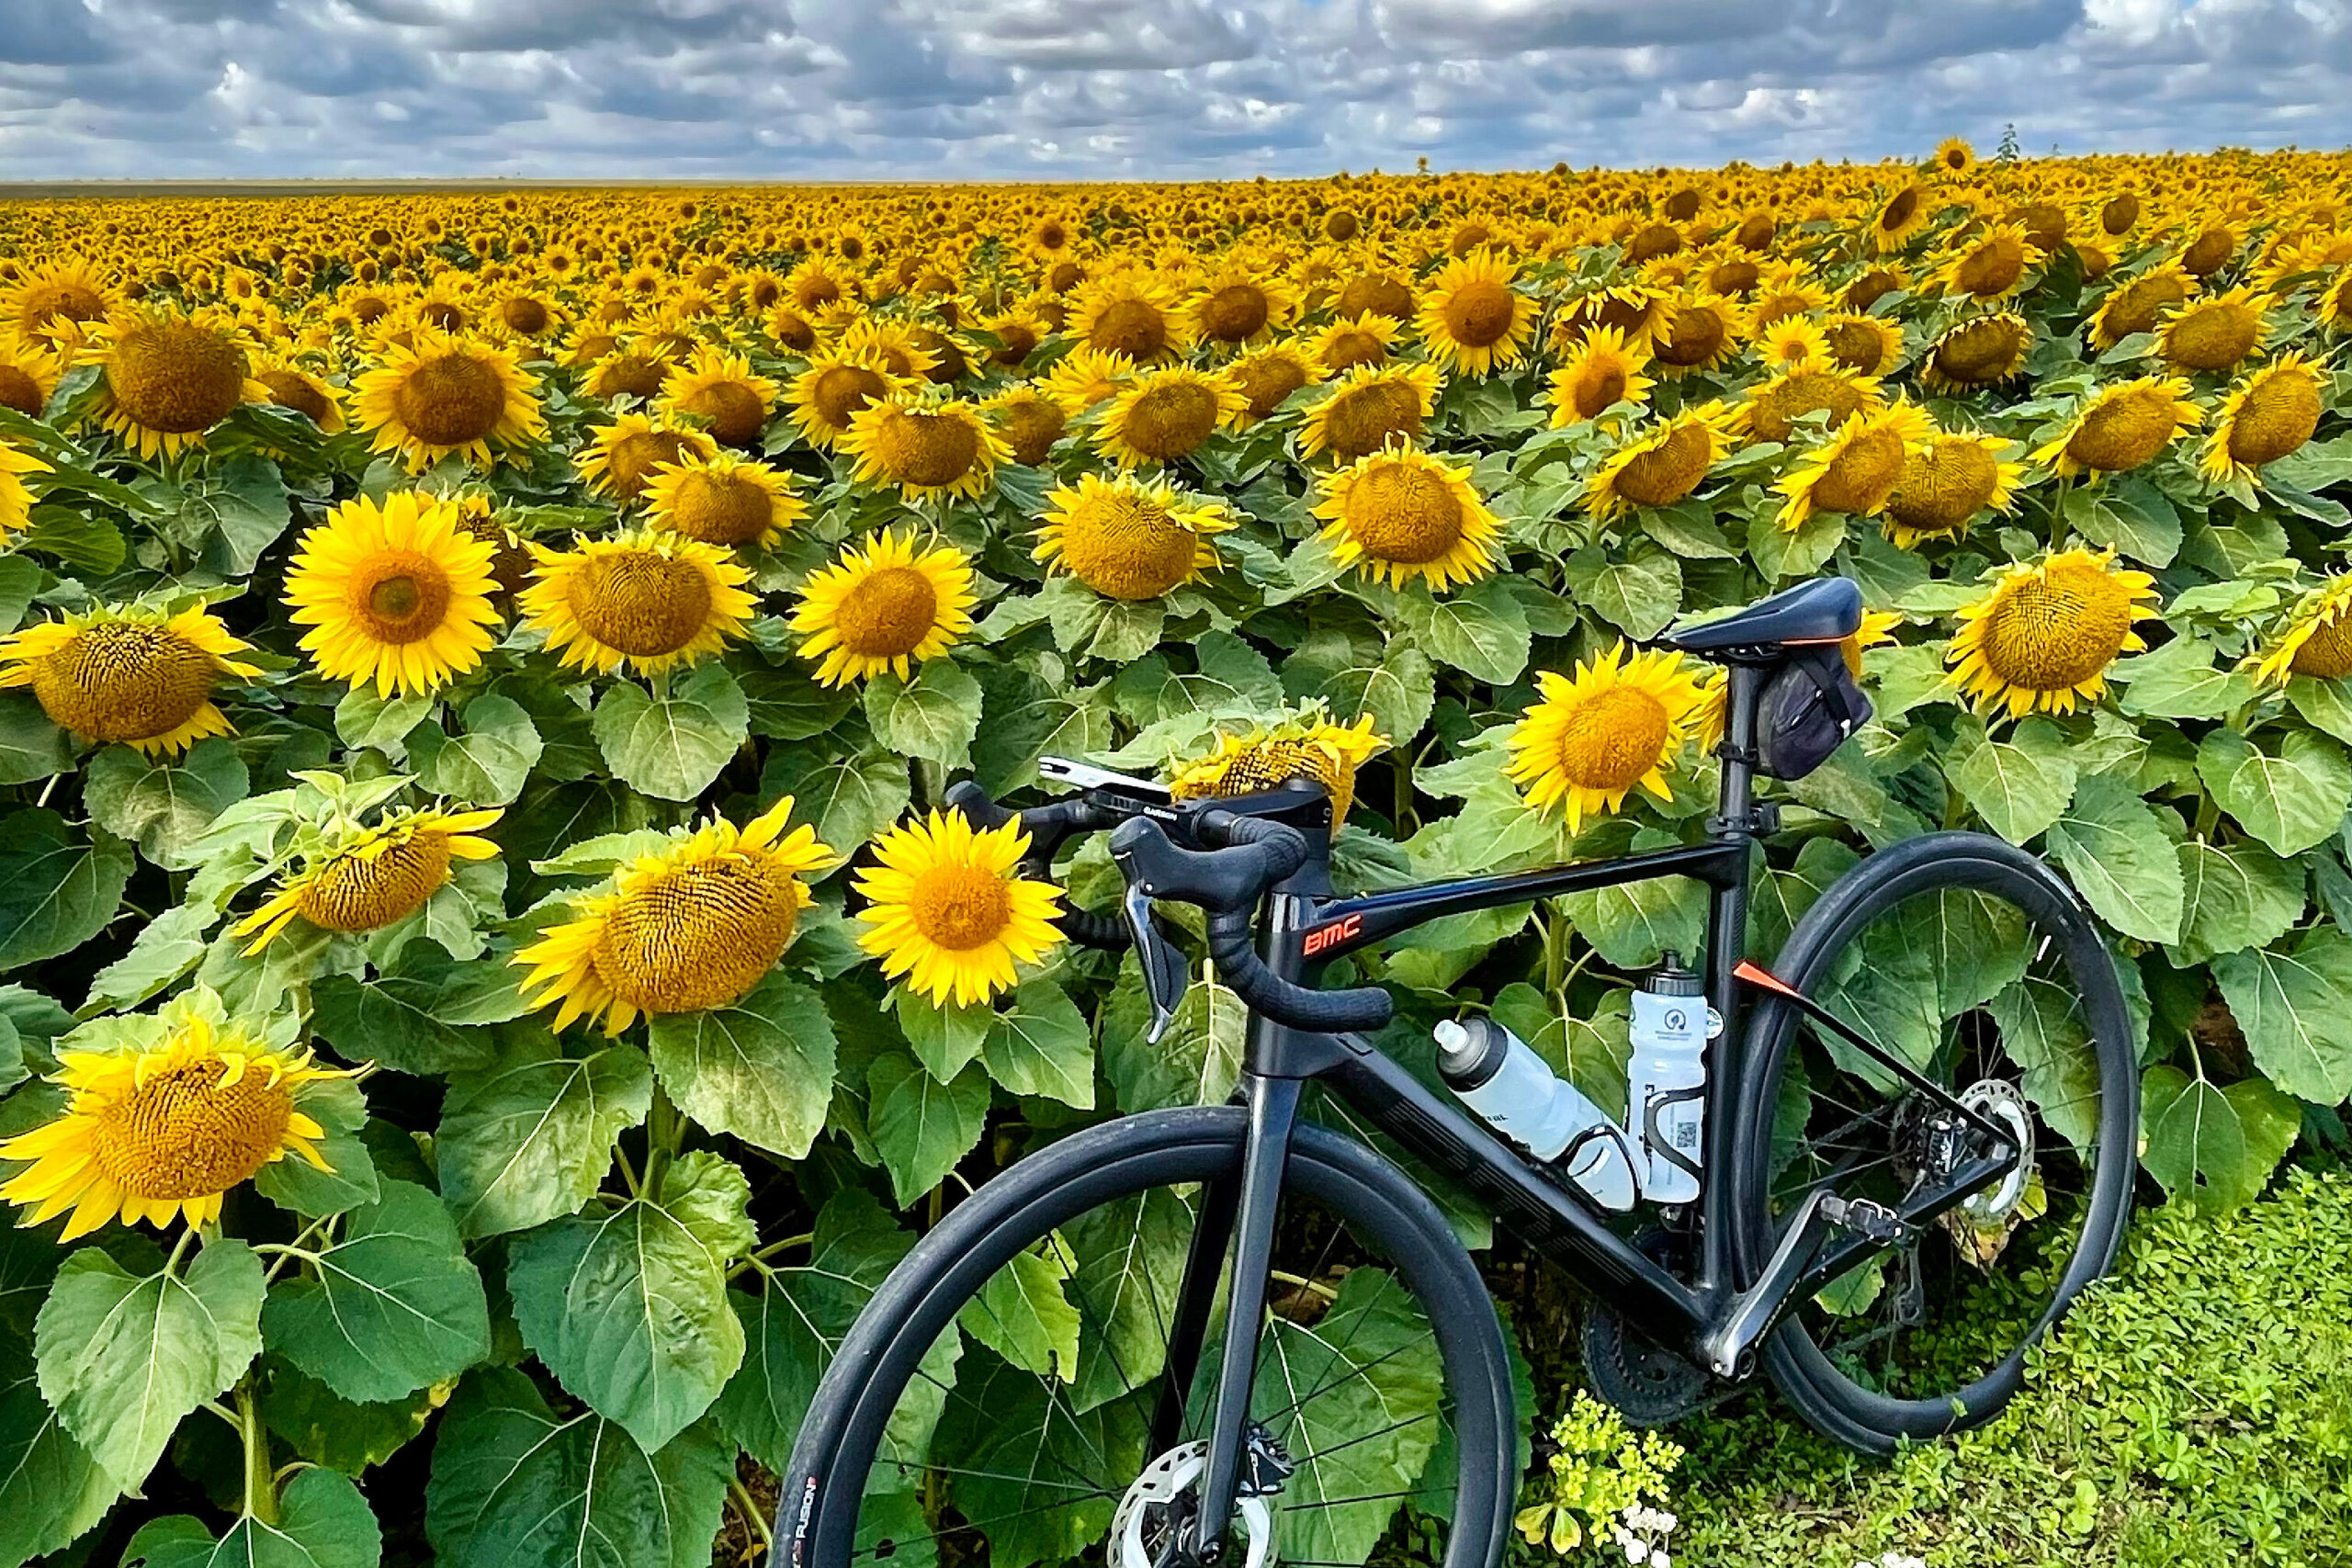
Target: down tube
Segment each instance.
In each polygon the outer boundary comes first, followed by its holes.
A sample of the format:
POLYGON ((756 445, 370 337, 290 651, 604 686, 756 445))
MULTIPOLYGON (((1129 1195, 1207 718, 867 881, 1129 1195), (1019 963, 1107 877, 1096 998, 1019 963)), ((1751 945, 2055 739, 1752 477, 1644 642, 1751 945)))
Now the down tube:
POLYGON ((1662 1343, 1681 1344, 1703 1325, 1705 1314, 1702 1301, 1665 1269, 1624 1243, 1579 1199, 1528 1169, 1520 1157, 1486 1129, 1433 1094, 1401 1066, 1356 1037, 1342 1037, 1347 1047, 1323 1074, 1325 1082, 1346 1101, 1420 1159, 1463 1186, 1541 1253, 1612 1300, 1612 1303, 1662 1343))

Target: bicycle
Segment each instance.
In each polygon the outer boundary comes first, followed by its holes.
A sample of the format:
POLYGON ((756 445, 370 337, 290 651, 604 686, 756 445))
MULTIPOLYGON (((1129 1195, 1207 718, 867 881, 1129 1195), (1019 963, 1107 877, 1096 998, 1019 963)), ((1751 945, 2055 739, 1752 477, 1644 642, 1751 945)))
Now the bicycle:
POLYGON ((823 1376, 801 1430, 783 1489, 777 1535, 797 1568, 873 1557, 931 1563, 984 1550, 996 1568, 1092 1555, 1117 1568, 1361 1564, 1394 1530, 1443 1531, 1446 1568, 1498 1561, 1524 1456, 1516 1444, 1511 1364, 1490 1296, 1446 1216, 1425 1188, 1371 1145, 1408 1155, 1566 1269, 1597 1298, 1583 1330, 1592 1381, 1637 1420, 1664 1421, 1693 1408, 1713 1380, 1742 1380, 1761 1365, 1796 1410, 1829 1438, 1866 1453, 1989 1419, 2015 1395, 2027 1349, 2117 1256, 2136 1164, 2136 1054, 2113 960, 2086 908, 2046 865, 2003 840, 1970 832, 1925 833, 1862 856, 1797 914, 1772 969, 1747 955, 1751 890, 1768 886, 1776 908, 1804 891, 1754 865, 1779 811, 1757 798, 1758 702, 1775 676, 1851 635, 1861 597, 1853 583, 1825 578, 1658 640, 1726 666, 1718 807, 1702 840, 1622 857, 1342 897, 1329 887, 1330 804, 1307 780, 1236 799, 1177 802, 1157 784, 1056 761, 1047 771, 1080 793, 1017 814, 959 784, 951 800, 984 826, 1018 818, 1046 868, 1078 832, 1106 829, 1125 884, 1122 919, 1073 911, 1065 929, 1084 942, 1134 944, 1158 1026, 1175 1011, 1188 967, 1153 913, 1158 902, 1191 903, 1204 914, 1217 978, 1250 1010, 1238 1088, 1229 1103, 1112 1119, 1018 1160, 947 1213, 876 1290, 823 1376), (1317 989, 1327 966, 1440 917, 1687 876, 1705 885, 1704 1002, 1720 1022, 1684 1147, 1634 1149, 1657 1131, 1657 1105, 1612 1129, 1628 1152, 1662 1156, 1697 1183, 1642 1228, 1615 1216, 1566 1172, 1577 1151, 1544 1163, 1369 1036, 1391 1021, 1394 998, 1380 986, 1317 989))

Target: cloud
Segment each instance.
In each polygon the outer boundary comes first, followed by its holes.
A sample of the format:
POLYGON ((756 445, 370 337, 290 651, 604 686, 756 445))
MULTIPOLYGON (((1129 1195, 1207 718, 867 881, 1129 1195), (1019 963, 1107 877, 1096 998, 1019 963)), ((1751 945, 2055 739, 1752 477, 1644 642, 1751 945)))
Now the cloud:
POLYGON ((1199 177, 1411 166, 1528 167, 1916 154, 1947 132, 1991 144, 2009 121, 2030 150, 2352 142, 2352 6, 2340 0, 0 0, 0 175, 18 177, 518 175, 554 177, 1199 177))

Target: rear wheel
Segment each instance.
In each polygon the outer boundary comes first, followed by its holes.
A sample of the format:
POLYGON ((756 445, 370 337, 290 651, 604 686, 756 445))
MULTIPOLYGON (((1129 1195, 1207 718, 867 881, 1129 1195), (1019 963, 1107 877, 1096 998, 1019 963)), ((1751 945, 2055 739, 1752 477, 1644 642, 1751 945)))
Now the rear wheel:
MULTIPOLYGON (((1248 1125, 1246 1110, 1222 1107, 1133 1116, 1076 1135, 1012 1168, 946 1216, 876 1292, 820 1384, 786 1476, 778 1535, 796 1568, 880 1562, 1017 1568, 1083 1559, 1118 1568, 1182 1562, 1212 1418, 1228 1271, 1223 1261, 1248 1125)), ((1356 1567, 1385 1543, 1455 1568, 1485 1568, 1498 1554, 1516 1481, 1509 1367, 1493 1309, 1469 1260, 1429 1198, 1362 1145, 1302 1126, 1286 1173, 1248 1427, 1243 1499, 1227 1530, 1224 1563, 1356 1567)))
MULTIPOLYGON (((2125 1227, 2136 1160, 2137 1065, 2113 957, 2080 902, 2047 866, 2001 840, 1949 832, 1910 840, 1870 857, 1834 882, 1797 921, 1774 974, 1975 1114, 1967 1118, 1782 999, 1768 996, 1752 1011, 1742 1104, 1752 1109, 1741 1155, 1740 1246, 1752 1278, 1796 1206, 1818 1187, 1901 1210, 1970 1162, 2002 1148, 1979 1124, 1989 1122, 2022 1151, 2017 1168, 1977 1184, 1959 1206, 1923 1224, 1908 1245, 1866 1256, 1799 1305, 1768 1346, 1765 1361, 1782 1393, 1825 1434, 1869 1451, 1976 1425, 1999 1412, 2020 1386, 2025 1351, 2114 1260, 2125 1227)), ((1825 845, 1775 888, 1782 894, 1821 870, 1836 846, 1825 845)))

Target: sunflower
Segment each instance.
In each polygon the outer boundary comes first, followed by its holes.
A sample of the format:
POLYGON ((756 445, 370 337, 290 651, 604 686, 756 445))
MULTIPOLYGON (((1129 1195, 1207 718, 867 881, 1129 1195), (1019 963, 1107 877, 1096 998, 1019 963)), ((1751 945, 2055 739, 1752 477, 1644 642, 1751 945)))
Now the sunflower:
POLYGON ((1035 386, 1020 383, 982 401, 979 406, 989 417, 1009 451, 1009 460, 1023 468, 1044 467, 1067 427, 1068 415, 1059 402, 1035 386))
POLYGON ((2029 268, 2041 260, 2041 250, 2021 225, 2006 222, 1992 225, 1955 251, 1944 265, 1935 273, 1930 282, 1947 295, 1965 298, 1982 303, 2003 299, 2017 290, 2029 268))
POLYGON ((2278 360, 2243 379, 2223 400, 2212 432, 2204 447, 2200 470, 2216 480, 2254 480, 2259 468, 2294 452, 2309 441, 2324 409, 2324 394, 2315 366, 2300 353, 2278 360))
POLYGON ((1939 174, 1957 177, 1965 177, 1976 168, 1976 159, 1973 148, 1965 140, 1955 136, 1946 138, 1938 143, 1931 156, 1932 165, 1939 174))
POLYGON ((1425 363, 1363 367, 1343 376, 1306 412, 1298 434, 1302 457, 1310 462, 1326 452, 1340 462, 1351 462, 1376 452, 1394 441, 1417 442, 1432 412, 1443 379, 1436 367, 1425 363))
POLYGON ((1419 304, 1416 327, 1434 358, 1446 368, 1478 377, 1519 363, 1533 327, 1534 305, 1510 288, 1517 273, 1512 264, 1492 251, 1483 249, 1446 264, 1427 281, 1419 304))
POLYGON ((1186 495, 1163 479, 1145 482, 1124 471, 1109 480, 1091 473, 1080 475, 1075 486, 1058 487, 1046 497, 1049 510, 1038 536, 1034 558, 1049 570, 1066 570, 1103 597, 1130 602, 1153 601, 1220 564, 1211 536, 1237 525, 1221 503, 1186 495))
POLYGON ((248 648, 201 606, 174 615, 137 605, 100 605, 14 633, 0 641, 0 688, 28 686, 51 721, 93 742, 130 744, 147 755, 177 755, 207 737, 232 732, 211 696, 219 675, 250 680, 260 672, 232 658, 248 648))
POLYGON ((2013 312, 1975 316, 1954 324, 1935 341, 1921 369, 1921 380, 1930 389, 1956 395, 1973 392, 2013 378, 2021 371, 2032 342, 2032 328, 2025 318, 2013 312))
POLYGON ((700 1011, 728 1006, 747 993, 771 972, 797 934, 801 912, 814 902, 802 878, 833 865, 838 858, 808 824, 786 830, 796 802, 788 795, 741 829, 716 817, 697 830, 673 829, 667 846, 616 871, 603 887, 571 898, 571 919, 547 928, 539 940, 509 961, 529 968, 519 986, 535 1009, 560 1003, 551 1028, 559 1033, 576 1019, 600 1020, 607 1036, 625 1031, 639 1016, 700 1011))
MULTIPOLYGON (((1229 364, 1227 374, 1246 400, 1239 423, 1244 425, 1270 417, 1295 390, 1325 380, 1325 372, 1317 352, 1292 343, 1279 343, 1247 354, 1229 364)), ((1388 326, 1385 318, 1367 317, 1361 319, 1388 326)))
POLYGON ((68 256, 29 273, 0 294, 0 321, 19 336, 75 337, 82 325, 105 322, 114 312, 118 297, 112 285, 92 265, 68 256))
POLYGON ((810 255, 802 261, 786 277, 786 286, 795 305, 805 313, 818 313, 849 298, 855 286, 854 279, 821 256, 810 255))
POLYGON ((1375 366, 1386 361, 1401 328, 1396 320, 1371 311, 1351 318, 1335 318, 1311 338, 1309 352, 1323 373, 1339 374, 1360 366, 1375 366))
POLYGON ((926 380, 939 365, 938 355, 918 338, 918 328, 903 321, 869 315, 857 318, 839 340, 842 354, 871 365, 902 382, 926 380))
POLYGON ((1924 411, 1906 401, 1899 401, 1886 410, 1850 416, 1774 485, 1785 498, 1777 518, 1781 528, 1794 532, 1815 511, 1871 516, 1883 509, 1905 471, 1907 458, 1935 433, 1934 423, 1924 411))
POLYGON ((636 338, 625 343, 605 339, 609 348, 595 356, 583 386, 588 395, 605 401, 627 396, 649 400, 658 396, 674 370, 671 362, 649 341, 636 338))
POLYGON ((1917 183, 1907 183, 1887 198, 1871 218, 1870 232, 1874 249, 1883 253, 1900 251, 1928 223, 1930 215, 1926 190, 1917 183))
POLYGON ((1850 311, 1829 319, 1822 328, 1829 362, 1838 368, 1856 375, 1877 376, 1891 371, 1903 355, 1905 340, 1901 325, 1886 319, 1850 311))
POLYGON ((2282 686, 2297 675, 2322 681, 2336 681, 2352 672, 2352 572, 2335 576, 2302 595, 2283 628, 2246 660, 2260 682, 2282 686))
POLYGON ((1207 276, 1184 305, 1190 326, 1197 338, 1219 346, 1261 344, 1288 323, 1299 307, 1295 291, 1282 276, 1230 261, 1207 276))
POLYGON ((116 1219, 164 1228, 177 1215, 192 1226, 217 1223, 226 1192, 291 1152, 320 1170, 332 1170, 317 1145, 326 1130, 300 1107, 309 1086, 350 1074, 316 1066, 311 1054, 282 1051, 245 1030, 181 1002, 140 1023, 139 1043, 106 1051, 61 1050, 53 1079, 71 1098, 56 1119, 0 1145, 0 1157, 32 1163, 0 1189, 0 1197, 33 1210, 25 1224, 37 1224, 71 1211, 59 1240, 72 1241, 116 1219))
POLYGON ((304 857, 300 871, 279 880, 270 898, 232 929, 232 935, 254 937, 244 955, 255 955, 299 917, 321 930, 341 932, 367 932, 391 926, 422 908, 448 880, 453 860, 488 860, 500 853, 495 841, 474 835, 500 820, 500 809, 453 811, 401 809, 389 810, 374 825, 340 824, 333 839, 304 857))
POLYGON ((40 340, 13 334, 0 337, 0 404, 33 419, 41 419, 62 371, 59 354, 40 340))
POLYGON ((1117 394, 1136 372, 1136 363, 1120 355, 1080 345, 1059 358, 1037 385, 1070 416, 1077 416, 1117 394))
POLYGON ((1730 428, 1751 440, 1786 443, 1796 422, 1818 411, 1827 413, 1826 428, 1836 428, 1858 412, 1874 412, 1882 403, 1878 380, 1874 378, 1846 375, 1826 369, 1805 368, 1788 372, 1745 388, 1746 402, 1731 416, 1730 428))
POLYGON ((1469 484, 1470 465, 1450 465, 1442 459, 1396 444, 1323 475, 1315 515, 1327 520, 1323 535, 1341 567, 1357 567, 1374 579, 1401 589, 1410 579, 1422 578, 1433 592, 1490 574, 1501 535, 1500 525, 1469 484))
POLYGON ((850 431, 856 414, 873 402, 888 397, 907 384, 872 363, 842 352, 812 354, 807 367, 794 378, 788 396, 792 420, 811 446, 824 451, 832 451, 850 431))
POLYGON ((268 400, 268 389, 251 376, 252 346, 228 318, 210 314, 182 315, 167 310, 130 308, 119 312, 99 327, 80 353, 78 363, 101 366, 103 394, 95 410, 100 423, 144 457, 173 457, 202 443, 203 434, 245 402, 268 400))
POLYGON ((2226 373, 2263 345, 2267 312, 2274 301, 2269 295, 2257 293, 2248 285, 2173 308, 2165 316, 2157 334, 2156 354, 2168 365, 2178 370, 2226 373))
POLYGON ((768 423, 778 391, 777 383, 753 372, 747 358, 707 344, 683 367, 673 370, 662 386, 660 408, 668 416, 689 415, 705 420, 709 435, 722 446, 743 448, 757 446, 768 423))
POLYGON ((919 550, 913 536, 884 532, 867 548, 846 547, 836 563, 812 573, 801 586, 802 602, 791 620, 792 630, 804 636, 802 657, 820 661, 817 680, 830 686, 888 671, 906 680, 914 665, 940 656, 972 627, 970 610, 977 602, 971 562, 959 549, 944 541, 919 550))
POLYGON ((654 468, 643 490, 648 523, 654 527, 711 545, 770 547, 808 515, 808 503, 792 493, 793 475, 723 452, 707 457, 692 457, 654 468))
POLYGON ((429 694, 475 667, 492 644, 498 615, 491 602, 496 546, 465 528, 458 506, 412 491, 389 494, 380 504, 363 495, 337 505, 301 538, 286 576, 286 598, 296 624, 310 626, 300 643, 322 676, 359 686, 372 682, 379 695, 429 694))
POLYGON ((1774 322, 1792 317, 1810 315, 1828 307, 1832 297, 1800 264, 1793 261, 1775 264, 1759 283, 1751 309, 1753 328, 1758 333, 1774 322))
POLYGON ((573 454, 573 466, 594 492, 610 496, 623 504, 642 497, 658 471, 667 466, 695 460, 707 461, 718 455, 718 445, 707 432, 688 424, 657 422, 639 412, 619 414, 611 424, 595 428, 582 447, 573 454))
POLYGON ((267 402, 304 414, 324 435, 340 434, 346 427, 342 391, 321 376, 287 358, 266 358, 253 369, 253 378, 267 389, 267 402))
POLYGON ((1294 779, 1307 778, 1321 784, 1330 796, 1334 829, 1343 822, 1351 806, 1357 772, 1364 762, 1388 747, 1389 739, 1374 732, 1374 718, 1367 714, 1350 726, 1334 725, 1320 705, 1308 705, 1267 725, 1253 726, 1244 733, 1220 732, 1216 748, 1209 754, 1178 764, 1170 777, 1170 789, 1176 799, 1228 798, 1272 790, 1294 779))
POLYGON ((1085 348, 1118 356, 1136 366, 1159 365, 1180 357, 1192 342, 1189 321, 1178 311, 1174 290, 1155 275, 1124 270, 1088 283, 1080 289, 1069 326, 1069 333, 1085 348))
POLYGON ((1115 395, 1095 433, 1096 446, 1123 467, 1181 458, 1198 449, 1219 428, 1237 424, 1247 409, 1248 400, 1229 376, 1180 366, 1140 373, 1115 395))
POLYGON ((2199 286, 2175 263, 2168 263, 2121 283, 2110 290, 2088 323, 2087 335, 2092 347, 2103 352, 2115 347, 2127 337, 2154 331, 2164 312, 2193 296, 2199 286))
POLYGON ((1820 326, 1805 316, 1788 316, 1764 327, 1756 339, 1757 354, 1769 372, 1785 375, 1809 370, 1826 370, 1832 362, 1827 335, 1820 326))
POLYGON ((571 551, 559 551, 533 543, 534 581, 518 594, 517 604, 530 626, 545 634, 548 649, 561 653, 560 666, 611 673, 625 665, 646 674, 695 664, 723 650, 726 642, 741 637, 757 608, 754 597, 741 587, 751 575, 728 547, 651 527, 638 527, 599 539, 576 539, 571 551))
POLYGON ((1011 450, 972 403, 925 393, 902 392, 870 402, 853 417, 850 434, 840 441, 839 449, 855 458, 853 478, 857 483, 892 486, 908 501, 952 497, 978 498, 991 487, 996 468, 1011 459, 1011 450))
POLYGON ((1525 713, 1508 738, 1511 757, 1506 771, 1535 810, 1561 807, 1569 832, 1578 831, 1587 817, 1615 813, 1636 786, 1666 800, 1672 797, 1667 776, 1690 737, 1708 696, 1679 655, 1667 650, 1638 654, 1621 643, 1610 654, 1577 666, 1572 677, 1550 671, 1539 672, 1540 700, 1525 713))
POLYGON ((1939 432, 1910 451, 1886 508, 1887 531, 1898 547, 1916 548, 1926 540, 1958 538, 1983 510, 2007 511, 2014 502, 2015 489, 2025 465, 2003 458, 2011 444, 2000 437, 1939 432))
POLYGON ((535 400, 538 378, 519 367, 512 350, 420 328, 408 345, 387 342, 385 364, 360 376, 354 385, 354 412, 359 425, 375 433, 372 451, 401 453, 413 473, 457 452, 485 467, 494 460, 492 442, 511 446, 545 437, 545 423, 535 400))
POLYGON ((1409 285, 1396 273, 1385 267, 1374 267, 1353 273, 1340 287, 1332 305, 1333 316, 1341 319, 1352 319, 1366 314, 1382 315, 1401 324, 1415 314, 1415 299, 1409 285))
POLYGON ((2004 706, 2012 718, 2034 712, 2072 713, 2080 699, 2096 702, 2105 690, 2105 671, 2121 653, 2145 649, 2133 625, 2155 615, 2154 580, 2146 573, 2114 567, 2113 554, 2075 549, 2052 557, 2040 565, 2018 564, 2006 572, 1984 597, 1958 612, 1962 624, 1946 650, 1951 682, 1981 710, 2004 706))
POLYGON ((1726 449, 1727 413, 1720 400, 1690 409, 1624 441, 1596 468, 1587 483, 1585 502, 1593 514, 1606 522, 1635 506, 1670 506, 1692 492, 1726 449))
MULTIPOLYGON (((1858 681, 1862 677, 1862 654, 1870 649, 1894 643, 1895 629, 1903 624, 1905 618, 1899 612, 1866 610, 1856 631, 1839 641, 1838 647, 1841 657, 1850 674, 1858 681)), ((1720 736, 1710 740, 1702 734, 1702 751, 1708 750, 1720 736)))
POLYGON ((1747 313, 1735 299, 1721 293, 1707 293, 1677 301, 1652 336, 1651 353, 1659 375, 1671 378, 1713 369, 1732 359, 1747 332, 1747 313))
POLYGON ((1571 355, 1550 378, 1551 427, 1563 428, 1597 419, 1602 412, 1620 404, 1639 405, 1646 401, 1653 379, 1640 373, 1648 356, 1643 349, 1629 349, 1622 333, 1611 328, 1596 328, 1587 333, 1571 355))
POLYGON ((2190 389, 2187 379, 2149 377, 2106 386, 2081 409, 2057 437, 2032 454, 2034 463, 2052 463, 2062 477, 2085 471, 2113 472, 2133 469, 2158 457, 2181 432, 2201 425, 2204 412, 2187 400, 2190 389))
POLYGON ((874 844, 876 865, 859 871, 855 891, 869 903, 857 916, 869 929, 860 933, 859 946, 878 957, 886 976, 905 978, 913 990, 938 1005, 977 1006, 1016 983, 1016 964, 1036 963, 1063 938, 1054 923, 1061 911, 1062 892, 1049 884, 1019 876, 1015 869, 1032 842, 1014 822, 989 830, 977 829, 960 813, 933 812, 927 818, 895 826, 874 844))
POLYGON ((28 526, 35 498, 25 481, 28 475, 52 472, 51 465, 39 457, 0 440, 0 542, 28 526))

